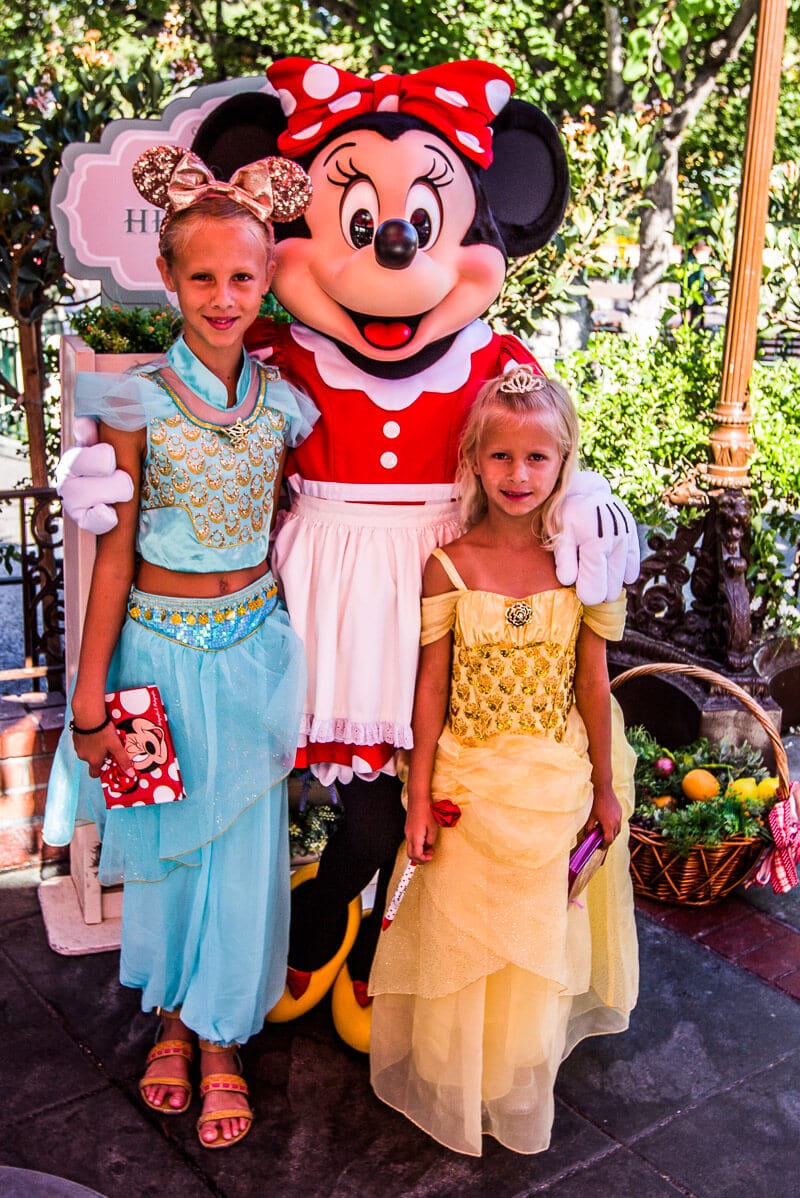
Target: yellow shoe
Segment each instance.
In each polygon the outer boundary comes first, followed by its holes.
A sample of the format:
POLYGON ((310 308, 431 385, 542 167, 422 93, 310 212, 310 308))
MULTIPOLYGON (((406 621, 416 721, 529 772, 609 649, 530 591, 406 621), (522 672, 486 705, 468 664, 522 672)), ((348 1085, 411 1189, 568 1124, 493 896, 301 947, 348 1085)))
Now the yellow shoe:
MULTIPOLYGON (((308 984, 296 999, 287 985, 281 998, 266 1017, 267 1022, 278 1023, 287 1022, 299 1017, 313 1008, 329 991, 354 943, 361 923, 361 898, 359 894, 348 904, 347 921, 343 941, 334 956, 317 970, 311 972, 308 984)), ((313 862, 300 868, 292 875, 291 886, 292 890, 317 876, 319 862, 313 862)))
POLYGON ((371 997, 366 1005, 362 1005, 357 996, 355 986, 362 986, 362 983, 353 983, 346 961, 338 974, 332 993, 332 1013, 334 1025, 339 1036, 344 1042, 357 1051, 365 1054, 369 1052, 371 1024, 372 1002, 371 997))

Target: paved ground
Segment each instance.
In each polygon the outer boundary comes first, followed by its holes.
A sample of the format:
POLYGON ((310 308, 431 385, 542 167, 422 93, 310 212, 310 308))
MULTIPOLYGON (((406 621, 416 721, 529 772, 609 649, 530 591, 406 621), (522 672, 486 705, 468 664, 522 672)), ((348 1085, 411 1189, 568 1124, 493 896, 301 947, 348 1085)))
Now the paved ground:
POLYGON ((195 1140, 194 1112, 168 1121, 142 1107, 135 1086, 154 1028, 137 1010, 136 994, 117 985, 117 952, 80 957, 57 956, 47 945, 36 896, 37 871, 0 874, 0 1079, 4 1096, 0 1143, 0 1195, 73 1194, 17 1170, 35 1170, 73 1181, 111 1198, 284 1196, 288 1198, 409 1198, 546 1195, 557 1198, 770 1198, 791 1188, 800 1168, 800 1001, 720 950, 732 951, 731 929, 757 922, 762 942, 779 942, 787 959, 800 968, 800 897, 774 901, 759 891, 759 909, 741 895, 698 912, 662 907, 639 910, 642 975, 641 997, 628 1034, 586 1041, 565 1063, 559 1076, 554 1137, 549 1152, 530 1158, 516 1155, 487 1140, 483 1159, 464 1158, 443 1149, 371 1095, 366 1060, 337 1041, 325 1004, 294 1024, 267 1027, 243 1052, 258 1120, 248 1139, 232 1151, 208 1152, 195 1140), (727 926, 729 942, 715 942, 727 926))

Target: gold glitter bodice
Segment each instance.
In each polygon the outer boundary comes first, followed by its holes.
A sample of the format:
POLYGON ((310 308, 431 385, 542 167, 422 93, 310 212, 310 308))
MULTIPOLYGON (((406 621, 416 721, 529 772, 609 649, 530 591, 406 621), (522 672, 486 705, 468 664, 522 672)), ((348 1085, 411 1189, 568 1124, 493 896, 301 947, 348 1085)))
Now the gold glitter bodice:
POLYGON ((583 609, 573 590, 564 588, 542 592, 520 601, 485 592, 459 591, 453 623, 453 659, 449 711, 452 734, 463 744, 474 745, 502 733, 544 735, 562 741, 573 698, 576 641, 583 609))
POLYGON ((622 639, 626 603, 624 591, 617 600, 584 608, 573 588, 557 587, 520 599, 508 598, 496 593, 468 590, 444 549, 433 551, 455 589, 422 599, 421 644, 429 644, 451 633, 454 642, 448 725, 454 737, 464 745, 474 746, 503 733, 542 735, 562 742, 574 699, 573 690, 578 632, 583 622, 606 641, 622 639))
POLYGON ((153 378, 176 400, 175 414, 150 420, 141 491, 141 510, 182 509, 190 518, 196 540, 208 548, 222 549, 249 544, 266 536, 270 528, 273 488, 284 444, 285 414, 268 406, 266 378, 263 374, 254 408, 246 418, 228 426, 197 419, 158 378, 153 378))

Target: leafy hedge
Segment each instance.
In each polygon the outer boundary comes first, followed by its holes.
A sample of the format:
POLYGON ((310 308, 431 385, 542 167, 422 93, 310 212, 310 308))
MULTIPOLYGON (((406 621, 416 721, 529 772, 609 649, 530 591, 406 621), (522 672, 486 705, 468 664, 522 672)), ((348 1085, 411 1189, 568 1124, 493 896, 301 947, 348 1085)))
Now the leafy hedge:
MULTIPOLYGON (((670 528, 694 514, 665 503, 663 492, 683 478, 691 467, 708 460, 708 439, 713 423, 710 414, 718 399, 723 342, 717 333, 680 326, 652 344, 614 333, 594 333, 586 350, 576 352, 559 366, 579 406, 584 464, 604 475, 640 522, 670 528)), ((800 566, 797 561, 798 515, 800 508, 800 362, 755 363, 751 381, 752 435, 757 448, 751 463, 753 521, 750 575, 755 622, 766 631, 800 632, 797 605, 800 566)))

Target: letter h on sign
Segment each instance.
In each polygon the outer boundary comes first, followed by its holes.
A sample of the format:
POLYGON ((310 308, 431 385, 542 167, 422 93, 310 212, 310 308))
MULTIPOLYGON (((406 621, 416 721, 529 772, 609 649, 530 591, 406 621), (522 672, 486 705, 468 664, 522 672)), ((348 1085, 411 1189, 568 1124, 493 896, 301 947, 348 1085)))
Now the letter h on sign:
POLYGON ((125 218, 125 234, 145 234, 158 233, 164 213, 159 210, 144 208, 139 209, 127 208, 125 218))

